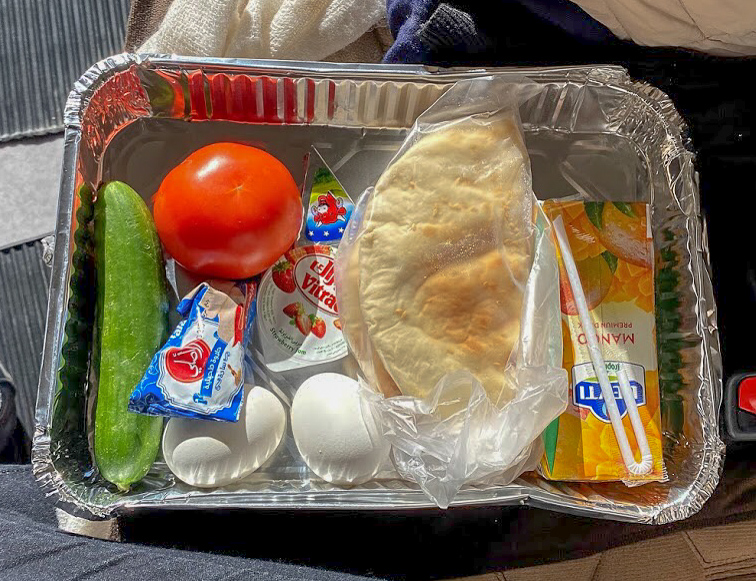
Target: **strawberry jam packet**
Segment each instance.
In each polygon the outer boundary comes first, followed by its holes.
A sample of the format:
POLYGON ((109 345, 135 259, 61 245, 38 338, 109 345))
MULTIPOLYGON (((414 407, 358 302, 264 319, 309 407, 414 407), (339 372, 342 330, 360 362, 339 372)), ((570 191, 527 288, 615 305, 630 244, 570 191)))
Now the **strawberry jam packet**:
POLYGON ((303 204, 305 212, 300 239, 302 245, 317 243, 337 246, 345 231, 354 209, 354 203, 316 149, 312 147, 308 159, 307 173, 303 190, 303 204))
POLYGON ((178 304, 177 311, 184 317, 165 344, 154 356, 143 378, 131 394, 128 406, 129 411, 149 415, 184 417, 234 422, 238 420, 243 396, 244 374, 244 352, 255 316, 256 282, 237 282, 213 280, 201 283, 178 304))
POLYGON ((347 355, 347 346, 342 333, 335 293, 335 250, 327 245, 316 244, 291 249, 283 255, 262 278, 257 306, 257 324, 265 365, 273 371, 279 372, 337 360, 347 355))

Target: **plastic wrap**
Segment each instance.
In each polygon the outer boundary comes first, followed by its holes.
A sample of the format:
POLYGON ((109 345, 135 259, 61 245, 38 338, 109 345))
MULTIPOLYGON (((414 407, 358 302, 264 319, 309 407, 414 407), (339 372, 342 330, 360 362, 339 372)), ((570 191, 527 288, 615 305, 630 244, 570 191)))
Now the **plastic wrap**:
POLYGON ((384 432, 393 444, 395 465, 402 476, 418 484, 437 505, 446 508, 462 486, 502 472, 509 483, 521 473, 542 430, 567 407, 567 376, 563 369, 558 269, 549 225, 532 192, 530 168, 518 117, 519 100, 524 95, 511 84, 491 77, 458 82, 421 115, 377 184, 364 193, 337 255, 337 289, 344 332, 369 385, 386 396, 372 398, 383 419, 384 432))

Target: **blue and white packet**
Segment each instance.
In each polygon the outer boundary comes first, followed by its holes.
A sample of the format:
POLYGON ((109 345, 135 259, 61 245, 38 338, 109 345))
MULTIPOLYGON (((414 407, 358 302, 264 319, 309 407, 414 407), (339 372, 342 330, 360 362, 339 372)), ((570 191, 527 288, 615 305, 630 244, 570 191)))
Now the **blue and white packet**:
POLYGON ((314 243, 327 244, 336 246, 342 238, 349 220, 354 210, 354 203, 316 149, 312 147, 309 155, 307 171, 303 193, 303 205, 305 209, 305 216, 300 237, 300 245, 306 245, 314 243))
POLYGON ((254 281, 238 282, 211 280, 200 284, 179 303, 177 311, 184 317, 165 344, 154 356, 143 378, 131 394, 128 406, 129 411, 147 415, 194 418, 234 422, 238 420, 243 399, 244 371, 244 352, 255 317, 257 285, 254 281))

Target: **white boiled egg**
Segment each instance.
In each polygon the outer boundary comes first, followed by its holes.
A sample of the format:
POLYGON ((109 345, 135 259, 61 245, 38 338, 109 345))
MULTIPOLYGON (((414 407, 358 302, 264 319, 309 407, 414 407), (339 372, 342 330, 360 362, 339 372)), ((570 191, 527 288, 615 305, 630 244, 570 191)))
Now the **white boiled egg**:
POLYGON ((279 445, 286 428, 286 414, 283 406, 277 397, 264 388, 245 385, 245 399, 238 422, 223 422, 197 419, 173 418, 168 421, 163 437, 163 454, 168 467, 181 480, 196 487, 212 487, 223 486, 246 477, 266 462, 279 445))
POLYGON ((362 396, 358 383, 349 377, 334 373, 322 373, 309 378, 299 388, 293 401, 291 412, 292 429, 297 448, 310 469, 318 476, 328 482, 340 485, 360 484, 369 480, 375 475, 387 457, 390 447, 367 400, 362 396))

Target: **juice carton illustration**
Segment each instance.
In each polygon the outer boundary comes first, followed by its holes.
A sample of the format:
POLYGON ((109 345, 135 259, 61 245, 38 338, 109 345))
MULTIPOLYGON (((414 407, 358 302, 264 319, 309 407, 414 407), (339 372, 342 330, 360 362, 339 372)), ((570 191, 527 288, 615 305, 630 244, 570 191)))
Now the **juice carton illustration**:
POLYGON ((586 298, 617 405, 636 460, 641 458, 624 401, 620 394, 617 374, 621 363, 627 374, 653 457, 652 471, 641 475, 630 474, 623 461, 614 431, 609 419, 598 379, 594 370, 572 292, 560 257, 560 295, 564 349, 563 365, 570 377, 569 407, 544 433, 545 454, 538 469, 544 477, 555 480, 647 482, 665 479, 662 452, 659 381, 657 363, 654 300, 654 258, 648 205, 641 203, 562 201, 551 200, 544 203, 544 211, 552 220, 561 215, 586 298))

